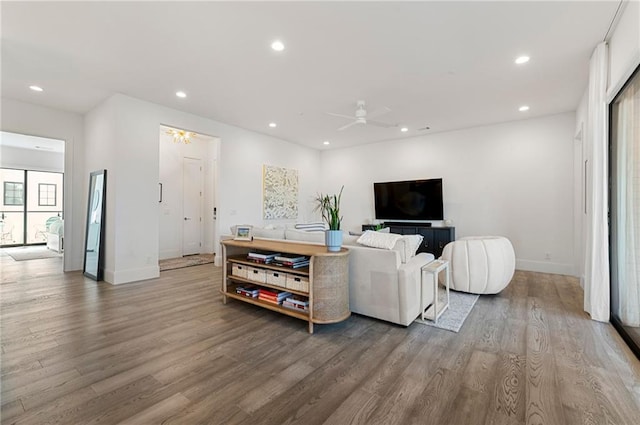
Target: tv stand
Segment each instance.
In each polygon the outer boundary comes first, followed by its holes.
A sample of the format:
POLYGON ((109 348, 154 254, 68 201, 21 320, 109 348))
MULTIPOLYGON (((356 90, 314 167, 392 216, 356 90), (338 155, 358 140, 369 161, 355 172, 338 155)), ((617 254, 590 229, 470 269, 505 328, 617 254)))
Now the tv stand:
MULTIPOLYGON (((444 246, 455 239, 455 227, 432 227, 431 223, 386 222, 385 222, 382 227, 389 228, 391 233, 406 235, 418 234, 423 236, 423 241, 418 249, 418 253, 423 252, 432 253, 437 259, 441 256, 444 246)), ((362 230, 376 230, 376 225, 362 225, 362 230)))
POLYGON ((432 227, 432 223, 428 222, 422 223, 400 222, 384 222, 383 225, 385 227, 399 226, 400 227, 404 226, 419 227, 432 227))

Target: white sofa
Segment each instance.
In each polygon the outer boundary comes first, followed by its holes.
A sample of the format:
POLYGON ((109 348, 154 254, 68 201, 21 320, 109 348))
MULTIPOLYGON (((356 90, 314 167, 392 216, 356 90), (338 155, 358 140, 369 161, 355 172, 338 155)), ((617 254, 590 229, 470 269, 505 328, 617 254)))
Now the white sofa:
MULTIPOLYGON (((352 236, 345 232, 343 239, 343 247, 349 249, 349 290, 350 308, 352 312, 406 326, 410 325, 420 314, 421 274, 421 267, 434 260, 434 255, 425 253, 412 255, 405 248, 404 240, 400 241, 391 249, 383 249, 364 246, 357 243, 358 236, 352 236)), ((277 239, 318 244, 324 244, 324 232, 310 232, 294 229, 268 229, 253 227, 253 234, 255 238, 277 239)), ((427 291, 423 294, 425 307, 433 302, 432 285, 426 282, 427 291)), ((431 279, 431 275, 427 274, 424 278, 431 279)))

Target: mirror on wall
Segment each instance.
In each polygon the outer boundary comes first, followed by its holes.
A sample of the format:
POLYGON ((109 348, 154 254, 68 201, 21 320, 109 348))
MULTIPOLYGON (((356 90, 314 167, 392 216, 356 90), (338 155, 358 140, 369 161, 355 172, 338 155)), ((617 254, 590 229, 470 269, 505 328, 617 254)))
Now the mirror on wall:
POLYGON ((88 201, 85 242, 85 248, 83 274, 97 281, 103 280, 104 260, 104 240, 106 185, 106 170, 98 170, 90 174, 88 201))

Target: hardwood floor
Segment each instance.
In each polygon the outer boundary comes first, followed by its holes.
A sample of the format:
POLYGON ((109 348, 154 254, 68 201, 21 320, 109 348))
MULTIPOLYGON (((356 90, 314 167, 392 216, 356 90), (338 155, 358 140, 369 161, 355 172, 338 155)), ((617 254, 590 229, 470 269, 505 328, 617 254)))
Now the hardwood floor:
POLYGON ((591 321, 582 310, 582 291, 573 277, 517 271, 512 284, 498 296, 481 296, 459 334, 417 324, 405 328, 356 315, 341 324, 316 326, 314 335, 307 334, 305 322, 231 300, 224 306, 218 293, 222 269, 207 265, 163 272, 159 279, 116 286, 84 279, 80 272, 61 274, 56 266, 30 261, 10 265, 0 257, 2 268, 1 300, 2 424, 351 424, 640 424, 640 364, 610 325, 591 321))

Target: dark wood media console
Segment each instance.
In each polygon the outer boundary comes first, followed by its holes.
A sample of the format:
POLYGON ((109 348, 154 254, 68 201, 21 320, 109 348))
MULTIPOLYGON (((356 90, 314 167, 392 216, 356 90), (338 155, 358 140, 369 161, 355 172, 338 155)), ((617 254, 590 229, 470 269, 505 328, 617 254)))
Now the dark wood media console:
MULTIPOLYGON (((393 233, 406 235, 419 234, 423 236, 423 242, 417 252, 423 252, 432 253, 437 259, 441 256, 444 246, 448 243, 455 240, 455 227, 432 227, 430 223, 415 223, 385 222, 382 226, 390 228, 390 232, 393 233)), ((362 230, 375 230, 375 225, 362 225, 362 230)))

